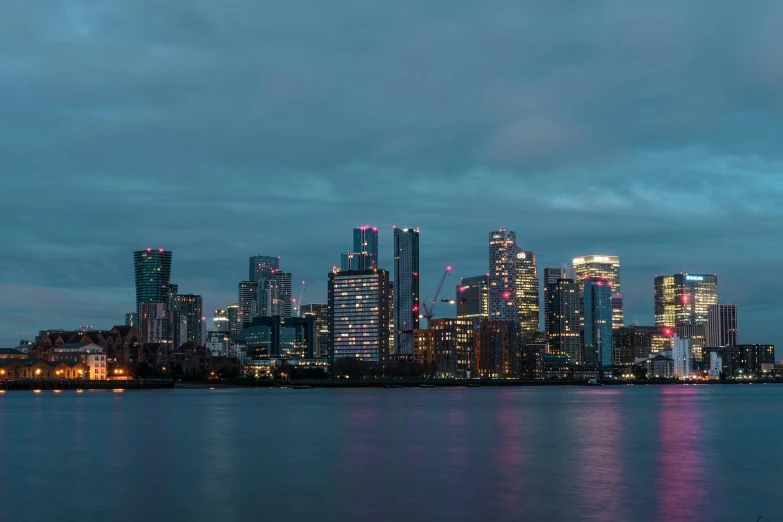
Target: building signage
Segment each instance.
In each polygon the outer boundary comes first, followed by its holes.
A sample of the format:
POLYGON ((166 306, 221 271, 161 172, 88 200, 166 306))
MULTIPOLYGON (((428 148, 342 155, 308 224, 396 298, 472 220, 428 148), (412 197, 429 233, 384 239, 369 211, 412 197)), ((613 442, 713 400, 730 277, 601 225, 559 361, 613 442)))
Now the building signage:
POLYGON ((690 275, 686 275, 686 280, 689 281, 704 281, 704 277, 702 276, 690 275))
POLYGON ((521 252, 517 253, 517 258, 520 259, 525 259, 526 257, 526 256, 525 252, 521 252))

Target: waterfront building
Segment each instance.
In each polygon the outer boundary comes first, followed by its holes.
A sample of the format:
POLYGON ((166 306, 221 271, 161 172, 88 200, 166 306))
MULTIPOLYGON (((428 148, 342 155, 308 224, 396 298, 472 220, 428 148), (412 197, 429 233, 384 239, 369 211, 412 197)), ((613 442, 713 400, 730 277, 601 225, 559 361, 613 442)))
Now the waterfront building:
POLYGON ((245 324, 250 322, 254 319, 259 316, 258 309, 258 295, 259 289, 257 281, 241 281, 238 285, 238 314, 237 323, 239 330, 243 329, 245 324))
POLYGON ((329 355, 329 344, 330 340, 329 327, 329 308, 327 304, 307 304, 301 306, 301 317, 314 317, 315 341, 315 358, 326 357, 329 355))
POLYGON ((169 311, 167 303, 140 303, 140 326, 139 330, 144 343, 163 343, 169 338, 169 311))
POLYGON ((583 280, 583 317, 584 321, 583 338, 583 357, 585 365, 591 367, 603 367, 612 365, 612 308, 611 304, 612 288, 611 284, 604 279, 596 278, 588 278, 583 280))
POLYGON ((419 270, 419 230, 411 228, 402 229, 394 227, 394 290, 393 295, 394 355, 413 354, 412 330, 419 328, 420 307, 419 270))
POLYGON ((432 352, 432 361, 435 366, 437 376, 448 378, 469 378, 472 374, 474 335, 473 323, 471 319, 457 318, 439 318, 432 320, 428 326, 428 330, 431 334, 432 352))
POLYGON ((227 310, 215 310, 213 314, 213 331, 215 332, 226 333, 230 331, 229 318, 227 310))
MULTIPOLYGON (((686 324, 673 329, 675 334, 679 337, 690 340, 691 355, 693 363, 693 370, 697 369, 704 365, 703 353, 706 346, 706 331, 705 324, 686 324)), ((671 328, 667 328, 668 332, 672 330, 671 328)))
POLYGON ((168 299, 171 270, 172 252, 163 250, 147 248, 146 250, 135 251, 133 255, 136 293, 136 313, 139 314, 139 304, 144 303, 166 303, 168 299))
POLYGON ((89 367, 89 380, 106 380, 108 363, 104 349, 100 346, 94 343, 65 343, 54 347, 50 356, 50 362, 56 362, 63 361, 73 363, 81 362, 85 364, 89 367))
POLYGON ((613 294, 612 299, 612 320, 613 328, 618 328, 624 326, 624 321, 623 300, 621 292, 620 275, 620 261, 618 256, 612 255, 586 255, 573 258, 573 264, 576 274, 576 280, 583 280, 587 278, 600 279, 604 279, 611 285, 613 294))
POLYGON ((548 294, 548 285, 556 283, 560 280, 563 279, 574 281, 576 280, 576 271, 572 268, 561 268, 544 268, 544 286, 543 290, 544 296, 543 304, 544 310, 544 323, 545 343, 549 344, 548 334, 550 330, 549 321, 550 315, 549 306, 550 298, 548 294))
POLYGON ((188 343, 192 343, 197 346, 201 346, 203 342, 202 337, 202 323, 204 319, 202 313, 202 297, 197 294, 177 294, 175 301, 175 309, 179 314, 179 318, 180 324, 185 323, 187 333, 185 339, 181 344, 188 343))
POLYGON ((249 257, 249 276, 248 280, 259 282, 270 278, 274 272, 280 271, 280 260, 279 256, 264 256, 258 255, 249 257))
POLYGON ((489 233, 489 313, 490 321, 508 321, 516 324, 519 319, 518 314, 519 310, 516 285, 516 257, 518 250, 516 243, 516 236, 514 232, 501 229, 489 233))
POLYGON ((656 355, 664 351, 671 350, 672 346, 673 330, 667 327, 647 326, 626 326, 612 331, 612 342, 613 350, 612 359, 614 365, 623 366, 632 365, 637 359, 647 359, 652 355, 656 355))
POLYGON ((277 286, 277 298, 280 304, 280 314, 284 319, 288 319, 292 318, 293 313, 292 302, 292 272, 287 272, 277 271, 273 274, 273 278, 276 282, 277 286))
POLYGON ((687 378, 691 373, 692 365, 690 340, 674 335, 671 352, 674 363, 673 370, 675 378, 682 379, 687 378))
POLYGON ((227 311, 229 330, 229 334, 240 334, 241 328, 239 306, 235 303, 227 307, 227 311))
POLYGON ((658 326, 676 327, 691 324, 702 324, 707 322, 709 307, 718 303, 718 281, 716 275, 682 273, 669 276, 655 276, 655 321, 658 326))
POLYGON ((329 329, 331 336, 332 359, 351 357, 366 362, 385 362, 390 354, 390 294, 389 273, 384 270, 365 270, 344 272, 335 270, 329 274, 328 290, 329 302, 329 329))
POLYGON ((753 374, 758 375, 763 373, 765 369, 770 369, 774 367, 775 359, 775 345, 755 344, 742 345, 725 347, 706 347, 704 356, 708 361, 713 353, 722 359, 723 371, 727 376, 736 376, 740 374, 753 374))
POLYGON ((545 343, 529 343, 521 348, 521 377, 525 379, 541 379, 544 377, 545 365, 545 359, 547 347, 545 343))
POLYGON ((358 270, 370 270, 379 268, 378 261, 378 227, 362 226, 354 229, 353 236, 353 253, 366 254, 359 257, 359 265, 358 270))
POLYGON ((647 370, 647 374, 648 378, 656 378, 669 379, 674 377, 674 362, 672 358, 664 356, 663 354, 658 354, 656 355, 651 355, 650 358, 645 361, 645 366, 647 370))
POLYGON ((517 249, 515 257, 515 290, 517 302, 517 314, 520 327, 520 334, 526 338, 539 331, 540 315, 540 294, 539 279, 537 274, 536 253, 517 249))
POLYGON ((220 331, 213 331, 207 333, 205 345, 213 357, 230 357, 230 335, 228 332, 220 331))
POLYGON ((577 283, 566 273, 566 277, 557 280, 549 279, 545 286, 545 339, 547 339, 548 353, 568 356, 570 363, 574 365, 579 365, 583 362, 581 346, 580 315, 580 296, 581 292, 577 283))
POLYGON ((480 328, 476 335, 475 366, 477 376, 485 378, 519 378, 521 369, 520 358, 520 349, 521 345, 518 324, 511 321, 486 321, 481 323, 480 328))
POLYGON ((709 353, 709 363, 708 378, 711 380, 716 380, 720 378, 720 375, 723 371, 723 364, 722 359, 719 354, 713 351, 709 353))
POLYGON ((489 320, 489 274, 478 276, 461 278, 460 284, 456 286, 455 299, 455 303, 457 307, 457 317, 463 319, 468 319, 472 321, 474 325, 474 330, 478 330, 479 322, 489 320))
POLYGON ((706 325, 706 346, 713 347, 738 346, 737 306, 733 304, 715 304, 708 307, 708 315, 706 325))

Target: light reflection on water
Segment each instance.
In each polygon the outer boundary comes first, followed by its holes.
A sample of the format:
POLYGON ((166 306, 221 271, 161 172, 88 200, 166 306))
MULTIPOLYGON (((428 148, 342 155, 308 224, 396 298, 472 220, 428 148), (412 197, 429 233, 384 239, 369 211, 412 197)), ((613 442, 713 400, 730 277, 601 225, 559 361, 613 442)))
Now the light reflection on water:
POLYGON ((624 388, 484 388, 356 390, 177 390, 43 394, 15 392, 0 396, 0 520, 148 521, 319 520, 430 521, 505 520, 707 520, 711 521, 782 520, 779 498, 783 457, 783 386, 659 387, 624 388))

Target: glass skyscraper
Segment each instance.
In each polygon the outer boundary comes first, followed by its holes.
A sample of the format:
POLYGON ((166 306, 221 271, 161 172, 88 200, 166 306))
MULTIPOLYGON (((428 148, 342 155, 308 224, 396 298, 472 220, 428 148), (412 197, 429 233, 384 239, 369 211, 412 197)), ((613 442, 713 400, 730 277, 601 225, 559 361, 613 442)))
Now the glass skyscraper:
POLYGON ((624 326, 623 296, 622 298, 620 279, 620 261, 618 256, 610 255, 585 255, 573 259, 573 265, 576 272, 576 278, 578 281, 587 278, 602 278, 611 283, 612 291, 613 324, 615 329, 624 326))
POLYGON ((202 339, 201 324, 204 319, 202 315, 202 297, 197 294, 178 294, 175 299, 175 309, 179 314, 180 321, 184 320, 187 325, 187 337, 183 342, 193 343, 200 347, 207 339, 202 339))
POLYGON ((477 330, 481 321, 489 320, 489 274, 486 275, 462 278, 460 284, 456 288, 456 295, 457 317, 472 320, 475 329, 477 330))
POLYGON ((134 252, 134 268, 136 292, 137 317, 139 317, 139 303, 169 303, 169 288, 171 271, 172 253, 161 249, 156 250, 148 248, 144 250, 134 252))
POLYGON ((258 309, 258 303, 259 283, 256 281, 241 281, 238 285, 238 298, 237 329, 240 331, 245 328, 246 324, 251 322, 259 316, 258 309))
POLYGON ((537 274, 536 257, 535 252, 529 252, 519 249, 516 254, 515 259, 516 270, 515 283, 518 312, 518 318, 520 326, 520 335, 525 336, 539 331, 540 315, 539 292, 539 279, 537 274))
POLYGON ((229 316, 227 310, 215 310, 213 316, 213 331, 216 332, 227 333, 230 331, 229 324, 229 316))
POLYGON ((557 355, 567 355, 571 363, 577 365, 582 364, 580 321, 580 293, 579 285, 573 280, 573 270, 563 269, 558 275, 563 276, 556 279, 554 271, 559 269, 545 269, 545 331, 549 353, 557 355))
POLYGON ((279 270, 280 266, 279 267, 280 257, 264 256, 257 255, 249 257, 249 281, 261 281, 270 277, 271 277, 272 273, 279 270))
POLYGON ((393 321, 395 333, 394 338, 394 354, 413 354, 413 330, 419 328, 419 319, 420 315, 419 304, 419 229, 406 228, 402 229, 394 227, 394 280, 393 321))
POLYGON ((490 232, 489 237, 489 320, 494 321, 508 321, 516 324, 518 320, 518 304, 516 282, 516 258, 518 250, 516 243, 516 236, 514 231, 501 230, 490 232))
POLYGON ((359 270, 369 270, 378 268, 378 227, 362 226, 354 229, 353 253, 365 254, 370 257, 360 256, 360 263, 359 270))
POLYGON ((708 320, 709 307, 718 303, 718 285, 717 274, 695 274, 681 273, 669 276, 656 276, 654 284, 655 292, 655 321, 657 326, 678 327, 691 324, 705 324, 708 320))
POLYGON ((583 279, 583 317, 584 321, 583 336, 583 356, 585 366, 596 367, 612 366, 612 355, 612 287, 606 279, 594 278, 583 279))

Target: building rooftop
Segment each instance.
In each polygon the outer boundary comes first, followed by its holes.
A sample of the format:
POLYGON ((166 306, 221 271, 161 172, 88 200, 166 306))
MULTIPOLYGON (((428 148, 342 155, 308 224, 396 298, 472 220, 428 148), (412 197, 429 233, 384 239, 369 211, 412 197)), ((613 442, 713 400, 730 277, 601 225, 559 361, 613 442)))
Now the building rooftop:
POLYGON ((0 355, 24 355, 24 352, 14 348, 0 348, 0 355))
POLYGON ((65 343, 57 346, 56 348, 81 348, 89 345, 94 343, 65 343))

